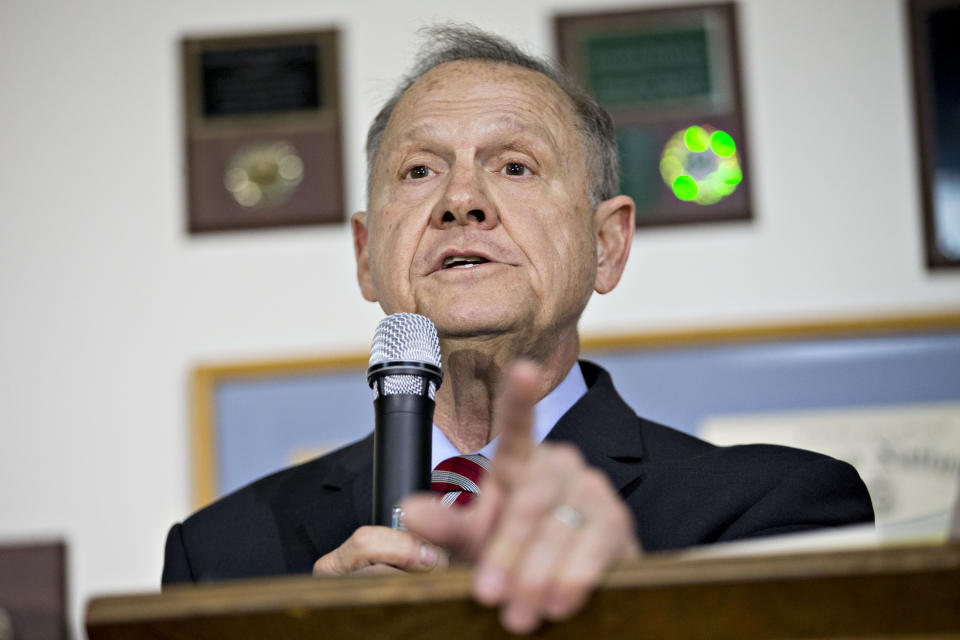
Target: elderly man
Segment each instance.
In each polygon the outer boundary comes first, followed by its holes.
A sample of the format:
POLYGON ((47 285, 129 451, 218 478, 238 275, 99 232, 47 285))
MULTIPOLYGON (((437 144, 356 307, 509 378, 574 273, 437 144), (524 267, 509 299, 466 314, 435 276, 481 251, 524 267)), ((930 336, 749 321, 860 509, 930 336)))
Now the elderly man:
POLYGON ((560 620, 575 612, 612 562, 656 550, 872 520, 871 502, 859 477, 848 465, 813 453, 771 446, 720 448, 637 417, 618 396, 606 371, 579 361, 578 320, 592 292, 607 293, 618 284, 631 247, 635 204, 617 193, 617 154, 610 118, 595 101, 544 62, 525 55, 510 43, 470 28, 433 29, 431 45, 373 123, 368 136, 368 211, 352 216, 358 280, 363 295, 390 313, 405 311, 426 315, 437 325, 446 376, 436 398, 434 458, 479 452, 492 461, 478 497, 464 508, 448 508, 423 495, 404 503, 406 531, 370 526, 371 437, 319 459, 269 476, 215 503, 170 530, 163 582, 305 572, 328 575, 390 570, 427 571, 445 567, 450 557, 476 563, 475 595, 482 603, 501 606, 501 620, 513 632, 531 631, 544 619, 560 620))

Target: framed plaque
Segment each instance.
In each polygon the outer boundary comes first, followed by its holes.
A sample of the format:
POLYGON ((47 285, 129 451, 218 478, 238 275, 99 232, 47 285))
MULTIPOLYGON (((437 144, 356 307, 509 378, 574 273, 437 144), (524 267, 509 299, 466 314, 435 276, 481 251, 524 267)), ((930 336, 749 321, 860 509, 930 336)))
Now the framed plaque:
POLYGON ((603 13, 561 15, 555 19, 558 59, 611 114, 614 120, 621 165, 621 191, 633 197, 637 204, 637 226, 646 226, 751 219, 746 133, 742 113, 735 5, 729 3, 603 13))
POLYGON ((239 229, 343 222, 344 209, 337 31, 329 30, 256 35, 182 39, 187 176, 188 228, 191 233, 239 229))
POLYGON ((910 0, 909 7, 913 52, 913 64, 920 178, 925 237, 926 260, 928 268, 960 267, 960 0, 910 0))

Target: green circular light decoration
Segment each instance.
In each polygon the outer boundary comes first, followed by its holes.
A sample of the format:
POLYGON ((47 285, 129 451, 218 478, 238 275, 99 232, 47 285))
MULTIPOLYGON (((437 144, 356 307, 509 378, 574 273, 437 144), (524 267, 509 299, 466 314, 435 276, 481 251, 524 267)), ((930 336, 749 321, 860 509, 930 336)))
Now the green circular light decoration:
POLYGON ((665 146, 661 155, 659 167, 662 178, 667 186, 679 200, 704 205, 714 204, 734 192, 742 180, 743 175, 733 137, 728 133, 706 124, 690 126, 673 134, 665 146))
POLYGON ((721 167, 719 170, 720 177, 726 185, 730 185, 734 187, 742 181, 742 171, 738 165, 734 165, 729 167, 721 167))
POLYGON ((697 182, 691 177, 687 175, 681 175, 676 178, 672 187, 674 193, 677 198, 684 201, 690 201, 696 199, 698 192, 697 182))
POLYGON ((715 154, 721 157, 728 157, 732 155, 736 152, 736 146, 732 137, 724 131, 717 130, 710 137, 710 148, 715 154))
POLYGON ((710 137, 703 127, 694 125, 686 129, 684 133, 684 141, 688 150, 697 153, 705 151, 710 141, 710 137))

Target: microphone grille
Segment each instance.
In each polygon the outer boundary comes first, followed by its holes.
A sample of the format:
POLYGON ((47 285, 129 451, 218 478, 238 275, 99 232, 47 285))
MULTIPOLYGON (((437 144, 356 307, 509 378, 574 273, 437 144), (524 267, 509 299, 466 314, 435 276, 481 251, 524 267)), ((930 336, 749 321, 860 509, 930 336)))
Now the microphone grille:
POLYGON ((375 331, 369 362, 370 366, 395 360, 422 362, 441 368, 441 353, 436 328, 430 319, 422 315, 410 313, 395 313, 381 320, 375 331))

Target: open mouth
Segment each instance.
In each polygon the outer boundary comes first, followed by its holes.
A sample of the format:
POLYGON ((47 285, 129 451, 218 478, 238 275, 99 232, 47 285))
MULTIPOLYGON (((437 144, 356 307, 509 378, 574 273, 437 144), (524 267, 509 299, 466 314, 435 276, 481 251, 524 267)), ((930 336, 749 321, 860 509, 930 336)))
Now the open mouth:
POLYGON ((472 268, 480 264, 490 262, 486 259, 478 256, 451 256, 444 259, 442 263, 442 269, 467 268, 472 268))

